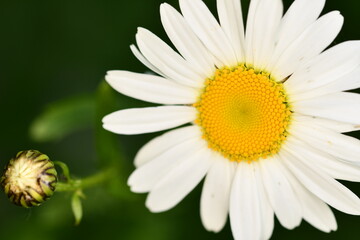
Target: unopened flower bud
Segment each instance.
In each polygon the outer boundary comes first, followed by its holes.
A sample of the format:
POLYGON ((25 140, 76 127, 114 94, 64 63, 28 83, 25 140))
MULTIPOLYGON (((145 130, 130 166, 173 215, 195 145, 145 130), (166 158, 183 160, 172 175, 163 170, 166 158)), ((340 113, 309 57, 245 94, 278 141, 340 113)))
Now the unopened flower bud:
POLYGON ((19 206, 27 207, 37 206, 49 198, 55 190, 57 179, 57 173, 52 162, 50 161, 48 156, 35 150, 30 150, 26 151, 21 151, 12 159, 10 161, 5 168, 1 181, 2 188, 3 188, 10 201, 19 206))

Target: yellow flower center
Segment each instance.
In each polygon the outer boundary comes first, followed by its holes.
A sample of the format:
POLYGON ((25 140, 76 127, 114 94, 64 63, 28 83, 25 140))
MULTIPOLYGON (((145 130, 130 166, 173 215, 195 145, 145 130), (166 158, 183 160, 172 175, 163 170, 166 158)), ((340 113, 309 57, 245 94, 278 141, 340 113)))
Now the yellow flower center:
POLYGON ((198 111, 198 116, 196 122, 202 129, 204 139, 207 140, 209 148, 219 152, 227 158, 233 161, 253 161, 261 158, 265 158, 278 152, 288 133, 287 131, 290 121, 291 113, 286 94, 284 89, 282 83, 277 83, 268 73, 262 72, 257 72, 243 65, 240 65, 234 68, 227 68, 218 69, 212 79, 207 79, 202 93, 199 98, 198 102, 194 104, 198 111))

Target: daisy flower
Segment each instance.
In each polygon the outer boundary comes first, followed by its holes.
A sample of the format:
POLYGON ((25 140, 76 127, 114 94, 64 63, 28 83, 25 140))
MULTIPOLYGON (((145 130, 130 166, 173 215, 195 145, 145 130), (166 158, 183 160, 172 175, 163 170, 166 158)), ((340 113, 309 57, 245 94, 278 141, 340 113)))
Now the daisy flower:
POLYGON ((107 82, 121 93, 141 100, 164 105, 156 107, 126 109, 109 114, 103 120, 104 128, 117 134, 139 134, 160 131, 188 124, 153 139, 140 150, 135 158, 136 169, 127 181, 134 193, 149 193, 145 205, 153 212, 163 212, 175 206, 204 179, 200 205, 200 216, 206 230, 217 232, 223 228, 229 215, 232 232, 235 239, 270 239, 274 226, 274 215, 286 229, 294 229, 303 219, 325 233, 338 229, 330 206, 347 214, 360 215, 360 201, 358 197, 335 179, 360 182, 360 140, 342 134, 360 129, 360 95, 345 91, 358 88, 360 84, 360 41, 348 41, 327 49, 339 32, 343 23, 343 18, 337 10, 320 16, 326 0, 295 0, 284 15, 282 0, 251 0, 245 27, 240 0, 217 0, 218 21, 201 0, 179 0, 181 13, 166 3, 160 6, 161 21, 168 36, 177 51, 146 29, 139 28, 136 37, 137 47, 132 44, 131 49, 136 57, 157 75, 142 74, 125 71, 109 71, 106 77, 107 82))

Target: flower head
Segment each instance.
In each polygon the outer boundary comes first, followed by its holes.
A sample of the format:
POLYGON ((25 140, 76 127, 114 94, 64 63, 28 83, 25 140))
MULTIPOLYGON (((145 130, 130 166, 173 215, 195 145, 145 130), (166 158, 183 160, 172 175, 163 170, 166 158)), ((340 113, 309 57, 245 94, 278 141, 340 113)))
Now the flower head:
POLYGON ((360 215, 360 199, 335 179, 354 181, 360 181, 360 141, 341 133, 360 130, 360 95, 344 91, 360 87, 360 41, 345 42, 328 49, 342 27, 343 18, 337 10, 319 17, 326 0, 295 0, 283 16, 282 0, 251 0, 245 28, 243 20, 240 0, 217 0, 218 21, 201 0, 180 0, 181 14, 168 4, 162 4, 160 9, 162 25, 178 53, 149 31, 139 27, 136 39, 139 49, 132 44, 131 49, 138 59, 159 76, 120 71, 109 71, 106 78, 109 84, 120 93, 148 102, 164 104, 164 106, 122 110, 108 115, 103 120, 104 128, 119 134, 138 134, 164 130, 191 123, 187 126, 170 131, 152 140, 141 149, 135 159, 136 169, 127 182, 133 192, 150 192, 145 203, 152 212, 165 211, 175 206, 205 177, 200 206, 201 218, 206 230, 218 232, 222 229, 229 213, 231 228, 235 239, 267 239, 271 237, 274 224, 274 214, 284 227, 292 230, 304 219, 315 227, 326 232, 336 230, 337 224, 329 205, 338 210, 349 214, 360 215))
POLYGON ((19 206, 26 207, 26 208, 39 205, 50 197, 54 193, 57 181, 57 173, 52 162, 49 160, 48 156, 35 150, 30 150, 26 151, 22 151, 17 154, 15 158, 11 159, 5 168, 3 175, 1 179, 1 184, 10 201, 19 206))

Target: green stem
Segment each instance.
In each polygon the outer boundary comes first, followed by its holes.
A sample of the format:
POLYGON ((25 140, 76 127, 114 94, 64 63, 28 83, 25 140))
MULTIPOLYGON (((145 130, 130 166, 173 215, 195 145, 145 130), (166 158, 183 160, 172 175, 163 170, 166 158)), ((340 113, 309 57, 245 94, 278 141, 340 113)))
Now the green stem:
POLYGON ((67 182, 58 182, 57 184, 56 191, 60 192, 69 191, 74 191, 91 187, 98 185, 108 180, 112 177, 114 173, 114 169, 113 168, 111 169, 107 169, 103 171, 97 173, 93 175, 87 177, 83 179, 78 179, 70 180, 67 182))

